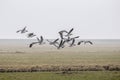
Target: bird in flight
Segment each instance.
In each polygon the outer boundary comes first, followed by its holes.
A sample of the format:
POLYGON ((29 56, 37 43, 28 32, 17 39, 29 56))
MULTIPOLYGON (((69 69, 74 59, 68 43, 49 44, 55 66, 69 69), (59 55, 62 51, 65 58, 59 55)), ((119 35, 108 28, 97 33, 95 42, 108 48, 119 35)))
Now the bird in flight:
POLYGON ((20 32, 21 34, 24 33, 29 32, 26 30, 26 26, 22 29, 15 32, 18 33, 20 32))
POLYGON ((58 32, 60 36, 61 39, 64 39, 64 37, 63 33, 67 33, 67 34, 69 33, 65 30, 62 30, 58 32))
POLYGON ((82 45, 80 44, 85 42, 84 41, 80 41, 76 44, 78 45, 82 45))
POLYGON ((38 36, 37 39, 38 42, 32 42, 29 46, 30 49, 34 44, 40 44, 38 45, 44 44, 43 39, 43 37, 41 35, 39 40, 38 36))
POLYGON ((84 44, 90 43, 89 44, 93 45, 94 44, 90 41, 85 41, 84 44))
POLYGON ((53 42, 48 40, 47 38, 47 40, 51 46, 52 45, 58 43, 57 41, 60 39, 58 38, 53 41, 53 42))
POLYGON ((33 33, 31 33, 27 34, 28 39, 29 38, 33 38, 31 37, 37 36, 33 33))
POLYGON ((60 39, 58 38, 53 41, 53 42, 48 40, 47 38, 47 42, 48 41, 50 45, 53 45, 58 48, 59 44, 57 41, 60 39))

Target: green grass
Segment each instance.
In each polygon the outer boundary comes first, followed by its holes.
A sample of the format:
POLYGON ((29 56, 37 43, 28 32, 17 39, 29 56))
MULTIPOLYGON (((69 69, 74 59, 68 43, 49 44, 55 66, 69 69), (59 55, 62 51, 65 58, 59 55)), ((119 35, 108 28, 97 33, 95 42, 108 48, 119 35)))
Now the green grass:
POLYGON ((59 72, 31 72, 33 73, 27 72, 21 72, 17 73, 19 72, 13 73, 0 73, 0 80, 120 80, 120 72, 116 71, 110 71, 112 72, 106 71, 83 71, 79 72, 74 72, 71 74, 63 74, 59 72))

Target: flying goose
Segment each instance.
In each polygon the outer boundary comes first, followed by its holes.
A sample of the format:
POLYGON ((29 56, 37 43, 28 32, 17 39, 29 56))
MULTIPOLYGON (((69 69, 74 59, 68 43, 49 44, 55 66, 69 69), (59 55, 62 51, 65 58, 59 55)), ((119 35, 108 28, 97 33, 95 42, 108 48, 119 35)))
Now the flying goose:
POLYGON ((39 40, 38 36, 37 39, 38 42, 33 42, 29 45, 30 49, 33 45, 38 43, 39 45, 44 44, 43 41, 43 37, 41 35, 39 40))
POLYGON ((85 41, 80 41, 76 44, 79 45, 85 41))
POLYGON ((26 26, 22 29, 15 32, 18 33, 20 32, 21 34, 24 33, 29 32, 26 30, 26 26))
POLYGON ((94 44, 90 41, 85 41, 84 44, 88 43, 92 45, 94 44))
POLYGON ((62 30, 58 32, 60 36, 61 39, 65 39, 62 37, 64 36, 63 33, 67 33, 67 34, 69 33, 65 30, 62 30))
POLYGON ((30 33, 26 36, 29 38, 33 38, 31 37, 37 36, 33 33, 30 33))
POLYGON ((60 39, 58 38, 56 39, 52 42, 47 39, 47 41, 48 41, 50 45, 52 45, 59 42, 56 42, 60 39))

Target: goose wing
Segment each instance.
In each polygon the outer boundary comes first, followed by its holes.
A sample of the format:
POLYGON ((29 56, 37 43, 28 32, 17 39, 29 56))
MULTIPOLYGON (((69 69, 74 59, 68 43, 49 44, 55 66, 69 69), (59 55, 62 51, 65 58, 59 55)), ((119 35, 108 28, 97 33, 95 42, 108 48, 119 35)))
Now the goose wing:
POLYGON ((75 42, 75 39, 73 37, 72 42, 70 46, 73 46, 75 42))
POLYGON ((94 44, 90 41, 87 41, 92 45, 94 44))
POLYGON ((69 34, 75 29, 73 28, 67 33, 69 34))
POLYGON ((63 40, 63 34, 59 32, 61 40, 62 38, 63 40))
POLYGON ((58 38, 54 40, 53 43, 57 42, 59 39, 60 38, 58 38))
POLYGON ((43 36, 39 37, 41 38, 41 44, 43 41, 43 36))
POLYGON ((61 40, 59 45, 58 48, 58 49, 64 45, 65 41, 61 40))
POLYGON ((63 32, 67 33, 69 33, 65 30, 62 30, 58 32, 61 33, 65 33, 63 32))
POLYGON ((76 44, 79 45, 83 42, 85 41, 80 41, 76 44))
POLYGON ((26 30, 26 26, 21 30, 24 31, 26 30))
POLYGON ((18 30, 18 31, 15 32, 17 33, 21 31, 22 30, 18 30))
POLYGON ((30 48, 35 44, 39 42, 34 42, 30 44, 29 47, 30 48))

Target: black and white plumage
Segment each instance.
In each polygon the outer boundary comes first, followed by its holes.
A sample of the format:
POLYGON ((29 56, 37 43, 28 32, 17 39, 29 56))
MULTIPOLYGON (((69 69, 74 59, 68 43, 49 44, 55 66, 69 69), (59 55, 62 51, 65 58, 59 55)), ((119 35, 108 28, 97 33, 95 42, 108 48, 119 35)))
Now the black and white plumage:
POLYGON ((30 49, 34 44, 40 44, 38 45, 44 44, 43 39, 43 37, 41 35, 39 40, 38 36, 37 39, 38 42, 33 42, 29 45, 30 49))
POLYGON ((21 34, 24 33, 29 32, 26 30, 26 26, 22 29, 15 32, 18 33, 20 32, 21 34))
POLYGON ((37 36, 33 33, 31 33, 27 34, 28 39, 29 38, 33 38, 31 37, 37 36))

